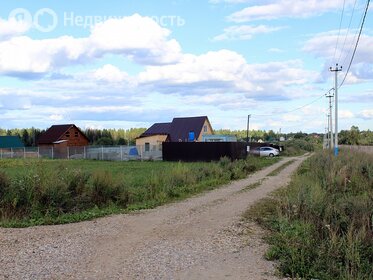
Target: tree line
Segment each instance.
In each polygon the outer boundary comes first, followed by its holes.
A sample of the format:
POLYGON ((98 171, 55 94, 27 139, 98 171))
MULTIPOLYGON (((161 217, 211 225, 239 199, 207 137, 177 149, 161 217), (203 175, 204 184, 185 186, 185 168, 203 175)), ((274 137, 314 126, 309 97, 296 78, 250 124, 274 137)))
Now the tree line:
MULTIPOLYGON (((131 128, 129 129, 86 129, 81 131, 87 136, 91 145, 135 145, 136 138, 142 134, 147 128, 131 128)), ((26 147, 37 146, 37 141, 40 135, 46 131, 41 129, 31 127, 33 128, 15 129, 0 129, 0 136, 17 136, 21 138, 26 147)))
MULTIPOLYGON (((88 129, 82 130, 89 140, 90 145, 103 145, 107 146, 114 145, 135 145, 136 139, 138 137, 147 129, 145 128, 115 129, 92 129, 88 129)), ((249 135, 249 139, 254 142, 261 140, 265 142, 273 142, 281 140, 282 138, 286 140, 293 139, 318 139, 320 143, 324 134, 313 133, 309 134, 303 132, 289 133, 277 133, 272 130, 267 131, 263 130, 250 130, 249 135)), ((349 145, 373 145, 373 132, 369 130, 364 131, 360 131, 357 126, 352 126, 350 130, 342 130, 339 134, 339 143, 349 145)), ((23 142, 27 147, 36 146, 38 137, 45 131, 37 128, 16 129, 0 129, 0 136, 19 136, 23 142)), ((220 129, 214 131, 215 134, 230 135, 236 136, 238 141, 246 141, 247 137, 247 130, 238 130, 220 129)))

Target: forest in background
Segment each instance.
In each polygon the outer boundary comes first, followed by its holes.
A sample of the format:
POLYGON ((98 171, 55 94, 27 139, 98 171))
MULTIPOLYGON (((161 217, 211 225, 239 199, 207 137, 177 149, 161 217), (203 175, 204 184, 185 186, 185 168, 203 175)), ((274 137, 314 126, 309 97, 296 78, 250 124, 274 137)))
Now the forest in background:
MULTIPOLYGON (((115 145, 135 145, 136 138, 140 136, 147 128, 131 128, 129 129, 88 129, 82 130, 88 138, 91 145, 102 145, 106 146, 115 145)), ((267 142, 274 142, 279 141, 281 137, 286 140, 293 139, 318 139, 321 144, 324 134, 313 133, 309 134, 303 132, 289 133, 283 133, 275 132, 272 130, 267 131, 263 130, 250 130, 249 137, 251 141, 256 142, 260 140, 267 142)), ((352 145, 373 145, 373 131, 370 130, 360 131, 357 126, 352 126, 350 130, 342 130, 339 134, 339 144, 352 145)), ((23 142, 27 147, 36 146, 37 138, 45 131, 37 128, 9 129, 0 129, 0 136, 4 136, 8 135, 15 136, 19 136, 23 142)), ((247 134, 247 130, 238 130, 220 129, 214 131, 215 134, 232 135, 236 136, 238 141, 246 141, 247 134)))

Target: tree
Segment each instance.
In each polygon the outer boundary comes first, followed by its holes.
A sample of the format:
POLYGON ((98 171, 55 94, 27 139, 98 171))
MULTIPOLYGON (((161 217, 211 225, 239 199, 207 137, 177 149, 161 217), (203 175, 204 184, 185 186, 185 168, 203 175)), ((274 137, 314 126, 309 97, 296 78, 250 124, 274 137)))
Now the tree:
POLYGON ((125 138, 120 137, 117 142, 118 145, 127 145, 128 144, 127 140, 123 139, 125 138))
POLYGON ((94 143, 94 145, 105 146, 112 146, 114 143, 113 139, 108 137, 103 137, 99 139, 94 143))
POLYGON ((21 138, 25 146, 30 146, 31 144, 31 143, 28 131, 26 130, 28 129, 23 129, 22 132, 22 136, 21 138))

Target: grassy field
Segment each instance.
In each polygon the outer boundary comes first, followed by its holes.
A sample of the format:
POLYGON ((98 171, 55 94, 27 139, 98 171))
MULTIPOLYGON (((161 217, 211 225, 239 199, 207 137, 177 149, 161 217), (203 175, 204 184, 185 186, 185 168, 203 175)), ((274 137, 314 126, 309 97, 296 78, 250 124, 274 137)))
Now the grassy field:
POLYGON ((279 191, 272 197, 264 199, 246 212, 243 218, 257 221, 269 230, 267 240, 271 247, 265 256, 270 260, 278 260, 281 273, 285 276, 294 278, 311 279, 373 279, 373 155, 344 150, 337 158, 326 152, 317 153, 305 162, 298 171, 287 188, 279 191))
POLYGON ((119 213, 138 209, 151 208, 169 202, 182 199, 203 191, 212 189, 232 180, 243 178, 253 172, 278 161, 278 159, 267 159, 251 157, 246 160, 232 161, 223 157, 219 162, 203 163, 154 162, 149 161, 113 162, 104 161, 72 160, 0 160, 0 226, 7 227, 19 227, 46 224, 69 223, 98 217, 114 213, 119 213))

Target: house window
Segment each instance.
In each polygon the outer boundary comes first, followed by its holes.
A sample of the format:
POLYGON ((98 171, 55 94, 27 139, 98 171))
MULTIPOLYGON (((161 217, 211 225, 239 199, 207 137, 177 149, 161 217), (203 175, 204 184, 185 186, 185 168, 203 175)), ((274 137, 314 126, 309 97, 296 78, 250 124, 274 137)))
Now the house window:
POLYGON ((68 138, 70 137, 70 132, 66 132, 65 136, 68 138))
POLYGON ((205 132, 207 132, 207 125, 204 125, 203 130, 205 132))
POLYGON ((149 152, 150 150, 150 143, 145 143, 145 152, 149 152))
POLYGON ((75 131, 75 137, 79 137, 79 132, 77 131, 75 131))

